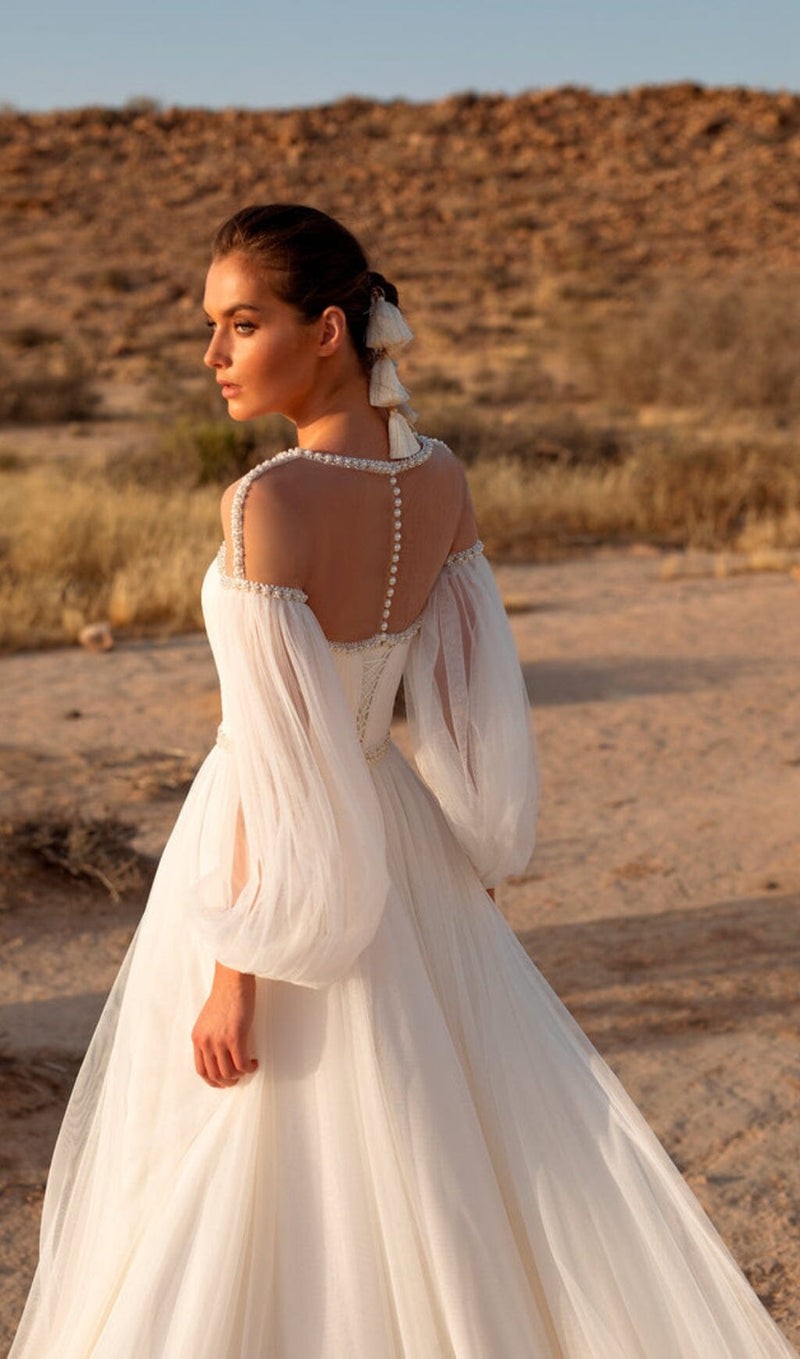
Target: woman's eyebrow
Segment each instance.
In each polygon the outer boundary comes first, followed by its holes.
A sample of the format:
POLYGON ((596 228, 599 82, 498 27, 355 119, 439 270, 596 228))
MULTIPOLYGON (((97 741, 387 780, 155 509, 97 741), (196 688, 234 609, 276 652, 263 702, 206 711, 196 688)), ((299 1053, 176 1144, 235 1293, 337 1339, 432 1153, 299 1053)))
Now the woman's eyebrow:
MULTIPOLYGON (((246 302, 239 302, 225 310, 222 314, 224 318, 230 317, 238 311, 245 310, 260 312, 262 309, 255 304, 251 304, 246 302)), ((210 314, 206 309, 206 315, 210 314)))

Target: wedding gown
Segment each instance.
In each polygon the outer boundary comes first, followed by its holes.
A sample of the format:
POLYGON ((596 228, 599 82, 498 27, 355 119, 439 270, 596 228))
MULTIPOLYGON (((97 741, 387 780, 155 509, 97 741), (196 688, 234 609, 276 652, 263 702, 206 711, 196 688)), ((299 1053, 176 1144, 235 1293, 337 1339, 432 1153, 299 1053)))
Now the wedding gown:
MULTIPOLYGON (((484 888, 525 867, 532 850, 538 779, 527 700, 509 625, 480 542, 448 558, 415 625, 398 634, 387 629, 361 643, 329 644, 302 591, 244 579, 241 514, 246 488, 271 462, 251 472, 233 505, 233 574, 227 575, 224 543, 202 582, 202 605, 221 684, 223 719, 217 742, 201 765, 160 861, 149 899, 80 1069, 54 1152, 43 1209, 40 1262, 9 1359, 785 1359, 796 1358, 666 1152, 613 1073, 524 951, 484 888), (209 992, 215 960, 258 975, 252 1046, 260 1067, 230 1088, 211 1088, 195 1072, 190 1032, 209 992), (390 741, 388 726, 403 677, 415 769, 390 741), (246 864, 236 863, 240 821, 246 833, 246 864)), ((390 467, 397 502, 403 473, 431 452, 425 439, 418 454, 390 467)), ((318 455, 340 467, 387 473, 383 463, 318 455)))

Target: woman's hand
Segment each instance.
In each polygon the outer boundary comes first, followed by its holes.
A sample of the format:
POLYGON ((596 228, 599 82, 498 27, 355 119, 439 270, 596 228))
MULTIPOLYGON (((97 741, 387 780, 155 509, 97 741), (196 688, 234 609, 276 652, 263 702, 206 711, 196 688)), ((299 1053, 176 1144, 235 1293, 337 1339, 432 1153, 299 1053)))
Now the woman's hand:
POLYGON ((257 1059, 249 1056, 249 1037, 255 1010, 255 976, 230 969, 217 962, 212 990, 195 1023, 191 1036, 194 1047, 195 1066, 199 1075, 213 1087, 222 1088, 236 1084, 240 1077, 255 1070, 258 1065, 257 1059))

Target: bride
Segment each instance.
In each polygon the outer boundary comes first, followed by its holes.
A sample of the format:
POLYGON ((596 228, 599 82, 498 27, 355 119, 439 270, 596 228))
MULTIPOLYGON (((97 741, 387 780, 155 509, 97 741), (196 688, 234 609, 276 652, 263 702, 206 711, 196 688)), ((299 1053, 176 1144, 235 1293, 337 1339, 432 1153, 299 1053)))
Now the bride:
POLYGON ((223 540, 202 581, 203 612, 220 679, 223 721, 168 839, 145 911, 111 991, 75 1084, 52 1160, 43 1210, 40 1260, 9 1359, 791 1359, 793 1353, 641 1113, 524 951, 491 898, 498 881, 525 868, 532 851, 539 780, 528 705, 512 637, 477 530, 462 467, 441 442, 419 435, 394 360, 411 337, 392 284, 370 269, 360 245, 341 224, 311 207, 246 207, 218 229, 206 283, 207 363, 235 421, 279 411, 295 422, 299 444, 255 468, 222 495, 223 540), (391 743, 389 722, 403 679, 412 763, 391 743))

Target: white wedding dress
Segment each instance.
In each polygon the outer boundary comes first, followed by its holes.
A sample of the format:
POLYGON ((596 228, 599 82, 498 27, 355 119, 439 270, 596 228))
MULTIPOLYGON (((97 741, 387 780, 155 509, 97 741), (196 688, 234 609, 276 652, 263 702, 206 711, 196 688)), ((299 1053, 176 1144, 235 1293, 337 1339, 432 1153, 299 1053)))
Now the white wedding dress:
MULTIPOLYGON (((150 897, 81 1067, 53 1156, 43 1210, 40 1262, 9 1359, 797 1359, 631 1098, 529 958, 484 888, 525 867, 532 848, 538 781, 528 706, 511 632, 481 544, 448 558, 415 625, 350 644, 329 643, 301 591, 244 579, 241 516, 246 487, 272 463, 252 472, 234 504, 234 573, 226 574, 224 544, 203 580, 202 606, 222 688, 221 734, 196 776, 160 862, 150 897), (260 1067, 228 1089, 211 1088, 195 1072, 190 1032, 209 992, 215 960, 258 975, 252 1046, 260 1067), (415 769, 388 740, 400 677, 404 684, 415 769)), ((426 439, 419 454, 391 466, 393 487, 431 451, 426 439)), ((328 457, 331 465, 386 473, 387 464, 328 457)))

